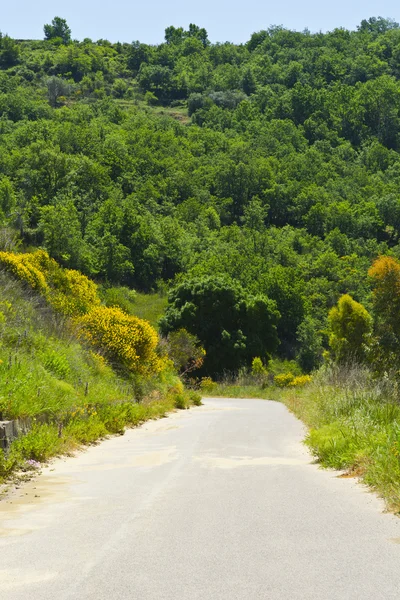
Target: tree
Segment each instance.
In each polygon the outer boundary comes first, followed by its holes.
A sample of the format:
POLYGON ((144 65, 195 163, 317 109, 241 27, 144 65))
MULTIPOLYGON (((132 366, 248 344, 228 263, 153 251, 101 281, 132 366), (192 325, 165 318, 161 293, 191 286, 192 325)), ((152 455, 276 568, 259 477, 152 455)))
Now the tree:
POLYGON ((380 16, 376 17, 372 17, 367 20, 363 19, 357 29, 362 32, 367 32, 374 35, 378 35, 390 30, 399 28, 399 23, 390 18, 384 18, 380 16))
POLYGON ((59 17, 55 17, 52 21, 52 23, 44 25, 45 40, 61 39, 62 43, 66 44, 70 43, 71 39, 71 30, 68 25, 65 19, 59 17))
POLYGON ((400 262, 392 257, 386 256, 380 256, 373 264, 369 270, 369 275, 372 279, 374 285, 373 292, 373 304, 375 319, 375 328, 379 343, 377 361, 381 363, 382 367, 388 366, 392 367, 399 361, 398 356, 400 349, 400 262))
POLYGON ((197 337, 191 334, 184 329, 178 329, 180 330, 170 332, 167 339, 168 350, 168 354, 173 362, 175 367, 182 376, 192 371, 198 370, 202 365, 204 361, 205 351, 201 346, 197 337))
POLYGON ((57 106, 57 102, 59 98, 63 96, 67 96, 70 92, 70 86, 67 82, 62 79, 58 77, 52 76, 54 77, 49 78, 47 82, 48 97, 50 105, 54 108, 57 106))
POLYGON ((40 208, 40 214, 39 229, 43 236, 45 246, 51 256, 60 262, 74 268, 86 269, 85 244, 83 243, 80 224, 77 211, 72 199, 68 199, 63 202, 59 202, 54 206, 51 205, 40 208))
POLYGON ((304 372, 309 373, 320 366, 322 359, 322 354, 323 350, 322 343, 322 337, 316 322, 311 316, 307 316, 302 322, 297 329, 297 338, 300 344, 300 348, 296 358, 301 368, 304 372))
POLYGON ((14 66, 19 62, 20 56, 20 50, 16 42, 7 35, 3 36, 0 31, 0 67, 8 68, 14 66))
POLYGON ((355 301, 351 296, 346 294, 341 297, 336 306, 331 309, 328 316, 328 320, 330 331, 329 344, 333 352, 335 360, 339 362, 344 362, 350 360, 355 360, 361 362, 365 361, 372 331, 372 318, 363 305, 355 301))
POLYGON ((275 303, 264 296, 251 297, 239 285, 225 278, 211 277, 203 277, 184 281, 171 290, 168 299, 169 303, 165 315, 160 322, 161 331, 166 335, 173 331, 183 328, 193 335, 197 336, 206 352, 202 374, 220 377, 225 371, 236 372, 242 366, 251 366, 252 360, 256 355, 267 361, 278 345, 276 326, 279 316, 275 303))

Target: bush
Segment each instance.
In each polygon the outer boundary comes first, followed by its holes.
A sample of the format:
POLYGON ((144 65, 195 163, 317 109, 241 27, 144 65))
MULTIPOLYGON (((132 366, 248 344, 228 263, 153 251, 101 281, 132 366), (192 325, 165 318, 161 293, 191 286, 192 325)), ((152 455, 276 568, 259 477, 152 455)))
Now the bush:
POLYGON ((201 347, 198 338, 182 328, 169 334, 167 338, 168 354, 178 372, 183 375, 191 371, 200 369, 203 363, 205 355, 205 350, 201 347))
POLYGON ((292 387, 296 387, 303 386, 308 384, 312 382, 312 377, 309 375, 301 375, 303 376, 298 376, 293 378, 292 381, 290 381, 288 385, 292 387))
POLYGON ((197 336, 206 353, 200 374, 220 377, 224 371, 236 372, 243 366, 249 367, 254 356, 259 356, 267 360, 279 344, 276 327, 279 317, 275 302, 264 296, 252 296, 246 293, 240 285, 228 279, 220 277, 202 277, 184 281, 171 290, 168 298, 169 304, 164 317, 160 321, 160 328, 164 335, 184 328, 191 334, 197 336))
POLYGON ((85 339, 95 347, 101 349, 112 362, 125 366, 128 370, 140 373, 157 373, 163 368, 163 364, 156 352, 158 341, 157 333, 147 322, 124 313, 121 309, 100 306, 76 320, 79 330, 80 336, 85 339))
POLYGON ((282 374, 274 376, 274 383, 279 387, 286 387, 290 385, 291 385, 295 378, 293 374, 291 373, 285 373, 287 374, 282 374))
POLYGON ((260 357, 255 357, 252 362, 251 373, 253 377, 254 377, 261 382, 266 379, 268 373, 260 357))
POLYGON ((46 282, 45 277, 41 271, 31 263, 32 254, 17 254, 6 252, 0 252, 0 265, 6 270, 14 275, 20 280, 28 284, 32 289, 36 290, 45 295, 48 293, 48 286, 46 282))
POLYGON ((213 381, 211 377, 203 377, 200 382, 200 387, 201 391, 209 393, 213 392, 217 386, 217 383, 213 381))
POLYGON ((174 399, 174 402, 175 408, 180 409, 184 409, 188 408, 188 404, 186 398, 184 394, 177 394, 174 399))
POLYGON ((337 306, 331 309, 328 316, 328 321, 330 329, 329 343, 335 358, 339 362, 345 362, 349 360, 353 360, 363 362, 366 358, 372 330, 372 318, 364 307, 353 299, 350 295, 343 295, 339 300, 337 306))

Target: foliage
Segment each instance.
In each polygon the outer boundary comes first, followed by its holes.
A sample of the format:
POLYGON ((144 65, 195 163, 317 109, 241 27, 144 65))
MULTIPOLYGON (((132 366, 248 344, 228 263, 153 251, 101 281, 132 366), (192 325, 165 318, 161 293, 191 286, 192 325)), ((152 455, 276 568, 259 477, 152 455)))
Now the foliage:
POLYGON ((266 358, 275 350, 278 344, 276 326, 279 316, 274 303, 267 298, 262 296, 254 297, 246 295, 241 287, 224 279, 208 277, 194 280, 187 280, 172 289, 169 295, 169 305, 163 318, 160 322, 161 331, 165 334, 184 328, 190 333, 197 336, 206 351, 202 373, 213 375, 221 375, 224 370, 235 371, 243 364, 250 364, 254 355, 258 354, 266 358))
POLYGON ((48 286, 44 275, 31 261, 33 255, 25 254, 17 254, 6 252, 0 252, 0 263, 2 267, 35 290, 37 290, 46 295, 48 291, 48 286))
POLYGON ((289 386, 294 387, 300 386, 304 386, 312 382, 312 377, 309 375, 302 375, 295 377, 290 381, 289 386))
POLYGON ((182 375, 200 369, 204 361, 205 354, 205 350, 200 346, 199 341, 196 336, 192 335, 182 328, 176 331, 170 332, 167 337, 168 355, 178 372, 182 375))
POLYGON ((369 270, 369 275, 372 279, 374 285, 373 294, 373 305, 375 320, 375 328, 378 339, 378 343, 374 350, 376 364, 380 370, 391 369, 395 368, 398 364, 398 354, 400 346, 400 264, 398 260, 388 256, 380 256, 373 264, 369 270))
MULTIPOLYGON (((328 346, 327 315, 343 294, 349 294, 374 315, 374 340, 369 355, 379 373, 396 363, 398 348, 395 313, 377 308, 378 294, 372 295, 366 272, 378 256, 400 257, 400 134, 399 25, 381 17, 366 18, 354 32, 339 28, 327 33, 296 32, 277 26, 254 33, 246 44, 212 43, 201 26, 167 27, 164 44, 73 41, 67 22, 58 16, 45 29, 45 40, 18 41, 0 33, 0 230, 17 232, 22 249, 44 248, 63 268, 78 271, 108 288, 138 289, 134 302, 123 292, 104 302, 156 324, 166 305, 162 295, 142 295, 208 277, 235 280, 246 298, 266 297, 274 301, 281 317, 275 325, 280 344, 266 349, 261 338, 273 338, 247 323, 235 326, 233 336, 222 344, 218 354, 227 349, 226 362, 211 367, 219 371, 249 366, 256 355, 264 361, 272 351, 283 360, 297 360, 306 373, 317 369, 328 346)), ((32 260, 7 258, 8 265, 38 291, 43 283, 32 260)), ((248 320, 254 324, 264 305, 254 301, 248 320)), ((200 335, 183 324, 191 334, 200 335)))
POLYGON ((262 377, 266 375, 267 374, 267 370, 264 365, 260 357, 256 357, 252 360, 251 369, 251 373, 256 377, 262 377))
POLYGON ((330 331, 329 343, 334 355, 335 359, 340 362, 345 362, 353 360, 362 362, 366 359, 372 328, 372 318, 365 308, 361 304, 357 302, 349 295, 344 295, 339 300, 337 306, 333 307, 329 313, 328 320, 330 331))
POLYGON ((113 370, 102 355, 90 351, 75 338, 67 322, 62 318, 32 290, 5 271, 0 271, 0 285, 2 292, 0 304, 0 419, 19 419, 28 431, 12 443, 6 455, 0 450, 0 481, 15 469, 24 470, 32 467, 32 461, 43 461, 52 456, 70 451, 83 443, 92 443, 109 433, 122 433, 126 426, 134 426, 148 419, 164 416, 167 411, 174 409, 176 396, 183 396, 186 406, 199 403, 198 395, 184 391, 182 384, 171 369, 165 369, 157 376, 153 371, 150 377, 136 375, 123 378, 113 370), (139 403, 139 386, 141 390, 139 403))
POLYGON ((274 379, 274 383, 279 387, 285 387, 291 385, 292 385, 295 380, 294 374, 290 373, 283 373, 285 374, 280 374, 275 376, 274 379))
POLYGON ((59 17, 55 17, 51 24, 47 24, 44 26, 45 40, 55 40, 60 39, 65 45, 71 41, 71 31, 67 24, 66 20, 59 17))
POLYGON ((56 310, 66 315, 73 316, 85 313, 101 303, 97 293, 97 287, 95 283, 77 271, 73 270, 63 269, 44 251, 40 250, 32 253, 18 254, 7 252, 0 252, 0 265, 19 279, 25 282, 33 289, 40 292, 56 310))
POLYGON ((125 313, 120 308, 99 306, 76 320, 81 338, 86 340, 96 348, 100 348, 113 363, 122 365, 131 371, 142 373, 155 373, 161 370, 163 365, 156 352, 158 341, 157 333, 147 322, 125 313))

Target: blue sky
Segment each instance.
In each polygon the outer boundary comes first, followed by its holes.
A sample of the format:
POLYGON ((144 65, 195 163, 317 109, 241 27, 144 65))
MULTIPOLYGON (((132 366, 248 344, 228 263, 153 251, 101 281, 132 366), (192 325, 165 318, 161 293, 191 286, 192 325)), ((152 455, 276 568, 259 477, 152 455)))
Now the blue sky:
POLYGON ((391 17, 400 23, 400 5, 392 0, 371 1, 339 0, 324 2, 320 0, 282 0, 278 1, 244 0, 202 0, 197 2, 185 0, 170 0, 166 3, 159 0, 143 0, 139 1, 115 0, 108 2, 101 0, 20 0, 14 3, 8 2, 2 7, 0 15, 0 31, 16 38, 30 38, 41 39, 43 35, 43 25, 50 22, 55 15, 65 18, 71 28, 74 40, 89 37, 95 40, 103 38, 113 41, 129 42, 136 40, 153 44, 163 41, 164 29, 170 25, 187 27, 190 22, 206 28, 212 41, 229 41, 238 43, 247 41, 252 33, 266 28, 270 25, 280 25, 301 31, 306 27, 312 31, 326 31, 342 26, 353 30, 365 18, 376 16, 391 17))

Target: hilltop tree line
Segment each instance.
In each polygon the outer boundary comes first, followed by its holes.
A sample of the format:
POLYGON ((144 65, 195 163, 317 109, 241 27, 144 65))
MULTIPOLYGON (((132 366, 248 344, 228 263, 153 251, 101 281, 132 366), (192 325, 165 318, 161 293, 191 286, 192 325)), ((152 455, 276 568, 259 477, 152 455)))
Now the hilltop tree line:
POLYGON ((25 247, 41 246, 63 265, 103 281, 149 291, 168 285, 171 289, 170 307, 161 325, 165 331, 183 326, 197 334, 217 358, 211 371, 236 370, 259 354, 266 361, 271 354, 298 359, 306 371, 317 367, 329 342, 327 313, 345 293, 372 312, 374 304, 367 272, 378 255, 400 257, 400 26, 390 19, 374 18, 363 21, 355 32, 340 28, 327 33, 294 32, 278 26, 254 33, 246 44, 211 43, 204 28, 191 24, 188 29, 169 26, 163 43, 154 47, 141 42, 75 41, 66 21, 57 17, 44 28, 44 41, 21 41, 0 35, 0 219, 4 227, 16 228, 25 247), (203 297, 221 312, 210 314, 203 297), (214 324, 208 331, 204 320, 214 324))

